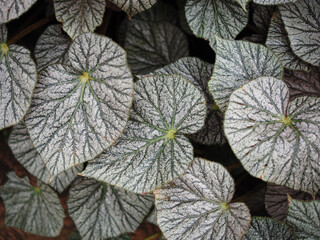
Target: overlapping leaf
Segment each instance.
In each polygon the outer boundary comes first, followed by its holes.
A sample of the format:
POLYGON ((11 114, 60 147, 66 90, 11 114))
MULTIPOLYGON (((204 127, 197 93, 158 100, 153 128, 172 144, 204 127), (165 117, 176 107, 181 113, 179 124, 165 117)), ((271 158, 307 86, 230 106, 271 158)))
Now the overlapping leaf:
POLYGON ((154 194, 156 199, 157 221, 165 237, 170 240, 191 239, 211 240, 212 239, 241 239, 249 227, 251 219, 249 210, 245 204, 236 202, 230 203, 234 193, 234 182, 231 176, 222 165, 202 159, 196 158, 191 166, 182 177, 166 185, 162 188, 155 191, 154 194))
POLYGON ((282 20, 279 11, 276 11, 273 16, 271 20, 270 27, 268 33, 266 44, 279 58, 284 66, 286 68, 294 70, 302 70, 309 71, 312 67, 311 65, 305 62, 296 55, 292 50, 289 39, 282 20))
POLYGON ((278 58, 274 55, 272 51, 261 45, 243 41, 234 41, 217 38, 217 43, 216 60, 212 77, 209 83, 209 89, 214 98, 214 99, 221 111, 225 112, 231 93, 235 90, 252 80, 262 76, 271 76, 282 79, 283 75, 283 68, 278 58))
POLYGON ((248 20, 248 15, 241 7, 236 0, 188 0, 186 3, 185 9, 186 17, 190 27, 196 36, 213 41, 214 37, 214 34, 220 37, 224 38, 231 39, 235 38, 246 25, 248 20))
POLYGON ((37 79, 36 66, 30 55, 30 51, 23 47, 16 45, 12 45, 8 46, 6 43, 7 39, 7 30, 5 25, 0 25, 0 34, 1 32, 0 41, 0 83, 1 81, 0 90, 0 130, 18 123, 25 115, 31 103, 31 98, 37 79))
POLYGON ((287 222, 289 226, 293 228, 294 232, 296 233, 297 239, 301 239, 316 240, 320 238, 320 201, 313 201, 307 202, 295 200, 291 199, 289 203, 289 208, 287 218, 287 222))
POLYGON ((296 190, 302 190, 313 195, 320 189, 320 165, 319 161, 320 153, 320 119, 319 114, 320 102, 320 98, 307 96, 295 98, 289 103, 289 90, 283 81, 270 77, 261 77, 245 85, 241 88, 235 91, 231 96, 229 106, 225 116, 224 129, 228 140, 234 152, 244 167, 250 174, 263 180, 292 188, 296 190))
POLYGON ((13 19, 15 19, 17 18, 28 10, 37 0, 22 0, 24 1, 16 0, 4 0, 0 1, 0 24, 8 22, 13 19))
POLYGON ((13 127, 9 140, 9 145, 15 156, 18 161, 33 175, 43 182, 49 185, 59 192, 61 192, 76 178, 76 174, 83 170, 83 166, 81 165, 67 170, 67 171, 60 173, 52 182, 51 180, 49 171, 47 170, 41 157, 34 147, 32 143, 29 135, 23 121, 13 127))
POLYGON ((106 151, 95 160, 89 163, 82 176, 92 177, 98 180, 107 182, 138 193, 150 192, 155 189, 176 178, 185 172, 193 159, 193 148, 191 144, 184 134, 191 134, 196 132, 201 129, 204 123, 206 114, 205 99, 197 88, 180 76, 174 75, 157 75, 142 78, 135 86, 135 99, 134 110, 131 115, 131 120, 128 125, 126 130, 119 141, 113 147, 106 151))
POLYGON ((5 219, 5 223, 6 225, 18 228, 26 232, 29 232, 38 235, 50 237, 54 237, 58 235, 63 225, 64 211, 57 195, 51 188, 40 181, 37 182, 37 186, 30 185, 27 177, 20 179, 11 171, 8 175, 8 180, 4 186, 0 188, 0 195, 4 202, 6 214, 5 219))
POLYGON ((154 5, 157 1, 158 0, 109 0, 112 2, 122 9, 125 13, 126 12, 129 17, 131 17, 139 12, 145 11, 146 10, 154 5))
POLYGON ((153 199, 152 195, 146 195, 144 196, 125 191, 92 179, 83 178, 70 189, 68 204, 68 212, 73 219, 82 239, 103 239, 112 237, 116 237, 125 232, 134 232, 148 213, 153 203, 153 199))
POLYGON ((275 5, 289 3, 297 1, 298 0, 253 0, 253 2, 264 5, 275 5))
POLYGON ((278 240, 290 240, 295 239, 295 235, 294 234, 287 226, 276 221, 271 218, 254 217, 252 221, 249 229, 244 238, 244 240, 251 240, 264 239, 273 240, 271 239, 278 240))
POLYGON ((189 52, 188 47, 188 42, 183 32, 175 26, 166 22, 158 22, 135 20, 133 20, 128 23, 126 37, 124 43, 124 47, 128 54, 128 61, 132 71, 138 74, 146 74, 175 61, 183 57, 188 56, 189 52))
POLYGON ((290 40, 290 44, 293 51, 296 55, 305 61, 311 64, 316 66, 320 66, 320 23, 319 19, 320 13, 320 0, 300 0, 294 3, 288 4, 279 6, 279 7, 284 24, 290 40))
POLYGON ((246 11, 246 6, 249 1, 250 0, 236 0, 245 11, 246 11))
POLYGON ((177 74, 186 78, 192 83, 205 95, 207 102, 207 116, 205 124, 201 130, 196 133, 188 136, 193 140, 199 143, 204 144, 210 145, 215 144, 223 144, 225 141, 222 124, 223 115, 215 108, 215 104, 209 92, 207 85, 210 78, 212 74, 213 69, 213 65, 205 62, 197 58, 191 57, 186 57, 179 60, 173 63, 155 71, 154 74, 177 74))
POLYGON ((68 65, 68 60, 67 51, 71 43, 71 39, 67 36, 66 36, 62 30, 61 25, 49 25, 46 29, 37 42, 34 53, 37 61, 37 68, 39 72, 46 67, 53 64, 60 63, 64 63, 68 65))
POLYGON ((133 83, 132 76, 126 62, 126 54, 122 49, 108 38, 89 33, 78 37, 69 48, 68 53, 71 66, 58 64, 50 66, 41 72, 30 109, 26 118, 26 123, 33 143, 43 159, 47 168, 53 177, 71 167, 92 159, 114 143, 118 139, 126 125, 132 101, 133 83))
POLYGON ((67 32, 69 36, 73 39, 82 34, 87 32, 91 32, 95 30, 95 28, 101 24, 103 18, 106 5, 105 0, 54 0, 54 4, 55 12, 57 20, 63 23, 63 29, 67 32))

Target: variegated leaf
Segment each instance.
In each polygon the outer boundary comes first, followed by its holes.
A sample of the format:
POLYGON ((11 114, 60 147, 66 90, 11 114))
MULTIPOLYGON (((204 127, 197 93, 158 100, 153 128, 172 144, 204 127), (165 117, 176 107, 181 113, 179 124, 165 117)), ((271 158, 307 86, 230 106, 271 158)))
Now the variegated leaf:
POLYGON ((153 203, 153 199, 152 195, 147 195, 143 196, 120 189, 104 183, 99 182, 93 179, 82 178, 82 179, 71 187, 67 204, 68 206, 68 211, 74 222, 83 240, 89 239, 102 240, 106 238, 116 237, 123 233, 130 232, 134 232, 148 213, 153 203))
POLYGON ((295 239, 295 236, 293 232, 284 224, 278 222, 272 219, 273 218, 254 217, 252 221, 249 229, 244 238, 244 240, 255 240, 259 239, 264 240, 291 240, 295 239))
POLYGON ((244 167, 250 174, 263 180, 295 189, 305 191, 313 195, 320 189, 320 164, 319 160, 320 156, 320 119, 319 114, 320 102, 320 98, 307 96, 295 98, 289 103, 289 90, 283 81, 270 77, 260 77, 237 90, 231 95, 229 106, 225 115, 224 130, 230 145, 236 155, 244 167))
POLYGON ((320 13, 320 0, 300 0, 295 3, 292 3, 279 6, 279 7, 284 24, 290 40, 290 44, 293 51, 296 55, 305 61, 311 64, 316 66, 320 66, 320 23, 319 19, 320 13))
POLYGON ((285 68, 296 70, 301 70, 310 71, 312 67, 311 65, 305 62, 296 55, 292 50, 289 39, 282 20, 279 11, 276 11, 272 17, 266 43, 267 47, 271 50, 278 56, 285 68))
POLYGON ((89 163, 82 175, 122 187, 128 190, 139 193, 150 192, 170 181, 178 177, 185 172, 193 159, 193 148, 191 144, 184 134, 191 134, 196 132, 201 129, 204 123, 206 114, 205 99, 197 88, 180 76, 174 75, 156 75, 143 78, 135 84, 135 99, 134 110, 131 115, 131 120, 128 125, 126 130, 121 138, 113 147, 106 151, 95 160, 89 163))
POLYGON ((301 239, 315 240, 320 239, 320 201, 312 201, 308 202, 295 200, 291 199, 289 203, 289 206, 287 218, 287 223, 294 231, 296 233, 297 239, 301 239))
POLYGON ((125 36, 124 46, 128 55, 128 62, 133 72, 137 74, 146 74, 151 72, 158 68, 160 68, 181 58, 189 55, 188 44, 187 38, 181 30, 172 24, 165 22, 142 21, 134 19, 128 23, 126 37, 125 36))
POLYGON ((147 10, 147 9, 152 7, 157 1, 158 0, 110 0, 111 2, 115 4, 119 7, 125 12, 126 12, 129 17, 131 17, 136 14, 143 11, 147 10))
POLYGON ((106 5, 105 0, 54 0, 54 4, 55 12, 57 20, 63 23, 63 29, 67 32, 69 36, 73 39, 82 34, 89 32, 93 32, 97 26, 99 26, 102 22, 106 5))
POLYGON ((283 75, 283 68, 278 58, 268 49, 262 45, 243 41, 224 40, 224 39, 217 38, 217 44, 216 59, 212 77, 208 85, 210 91, 213 96, 216 103, 221 111, 225 112, 228 104, 229 98, 233 91, 237 89, 252 80, 262 76, 271 76, 282 79, 283 75))
POLYGON ((146 219, 146 221, 147 221, 155 225, 157 225, 156 211, 154 208, 151 213, 150 213, 146 219))
POLYGON ((214 38, 214 34, 220 37, 230 39, 234 39, 246 25, 248 21, 248 17, 247 13, 243 10, 236 0, 189 0, 186 2, 185 11, 187 20, 191 29, 196 36, 212 41, 214 38))
POLYGON ((59 192, 64 191, 72 181, 76 178, 76 174, 82 171, 83 167, 82 165, 69 169, 67 171, 60 173, 52 182, 51 180, 49 171, 47 170, 43 161, 39 153, 35 149, 28 133, 26 127, 23 122, 21 122, 14 126, 9 139, 9 145, 16 159, 33 175, 43 182, 49 185, 59 192))
POLYGON ((222 126, 223 118, 222 114, 218 110, 209 92, 207 85, 210 78, 212 74, 213 69, 213 65, 212 65, 194 57, 186 57, 179 60, 158 70, 154 71, 154 74, 177 74, 188 79, 192 83, 205 95, 207 102, 207 116, 205 124, 201 130, 196 133, 188 136, 193 140, 199 143, 208 145, 217 144, 221 144, 225 143, 225 139, 222 126))
POLYGON ((49 237, 54 237, 58 235, 63 226, 63 219, 65 216, 64 211, 57 195, 51 188, 40 181, 37 182, 37 186, 30 185, 27 177, 20 179, 11 171, 8 175, 8 180, 4 186, 0 188, 0 195, 4 202, 6 214, 5 219, 5 225, 15 227, 27 232, 29 232, 38 235, 49 237))
POLYGON ((257 4, 253 4, 253 21, 257 28, 262 32, 267 33, 270 25, 271 19, 273 15, 275 8, 274 6, 266 6, 257 4))
POLYGON ((298 1, 296 0, 254 0, 252 1, 258 4, 267 5, 273 5, 284 4, 298 1))
POLYGON ((62 30, 62 26, 57 24, 48 26, 38 40, 34 50, 35 57, 37 61, 37 68, 39 72, 50 65, 58 63, 64 63, 69 65, 67 54, 68 49, 71 44, 71 40, 62 30))
POLYGON ((30 55, 30 51, 21 46, 13 45, 8 46, 6 43, 7 39, 7 30, 4 24, 0 26, 1 38, 0 47, 0 99, 0 129, 4 129, 20 122, 26 113, 31 103, 31 99, 35 85, 36 85, 37 77, 36 66, 30 55))
POLYGON ((133 79, 126 62, 126 53, 110 39, 92 33, 88 33, 80 36, 73 42, 68 51, 71 67, 59 64, 50 66, 41 72, 33 99, 32 105, 26 117, 26 124, 33 143, 43 159, 47 168, 53 177, 71 167, 94 158, 111 145, 117 140, 126 126, 132 101, 133 85, 133 79))
POLYGON ((247 11, 246 9, 247 3, 248 5, 249 0, 236 0, 245 11, 247 11))
POLYGON ((251 219, 249 210, 244 203, 231 202, 234 192, 234 182, 231 176, 222 165, 202 159, 196 158, 191 166, 183 176, 155 191, 154 191, 157 214, 157 221, 165 237, 170 240, 193 239, 205 240, 220 239, 241 239, 249 227, 251 219))
POLYGON ((0 0, 0 24, 5 23, 17 18, 28 10, 37 0, 22 0, 24 1, 18 0, 0 0))

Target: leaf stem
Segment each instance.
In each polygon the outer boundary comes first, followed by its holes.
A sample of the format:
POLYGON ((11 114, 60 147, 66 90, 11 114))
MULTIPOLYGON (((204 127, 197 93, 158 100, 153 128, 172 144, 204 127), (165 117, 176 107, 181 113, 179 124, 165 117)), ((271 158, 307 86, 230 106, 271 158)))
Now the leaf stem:
POLYGON ((163 235, 161 234, 163 233, 159 232, 155 234, 154 234, 151 236, 144 239, 145 240, 151 240, 157 237, 163 235))
POLYGON ((55 18, 54 14, 53 14, 49 16, 40 20, 37 22, 31 25, 24 30, 20 32, 8 41, 7 44, 10 45, 15 43, 20 40, 24 37, 32 32, 37 29, 41 27, 54 20, 55 18))

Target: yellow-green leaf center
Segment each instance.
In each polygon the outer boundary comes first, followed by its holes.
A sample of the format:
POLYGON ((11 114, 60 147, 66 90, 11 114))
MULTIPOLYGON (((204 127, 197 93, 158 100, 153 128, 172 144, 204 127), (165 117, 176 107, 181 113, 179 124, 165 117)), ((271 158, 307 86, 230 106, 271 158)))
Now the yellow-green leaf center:
POLYGON ((290 116, 282 116, 281 121, 283 123, 286 125, 290 125, 291 124, 291 120, 292 120, 290 116))
POLYGON ((39 187, 35 186, 34 187, 34 188, 37 194, 38 193, 39 195, 40 191, 39 187))
POLYGON ((84 83, 85 83, 90 80, 90 78, 89 73, 85 72, 80 76, 80 80, 84 83))
POLYGON ((167 134, 167 138, 171 140, 172 138, 173 140, 177 131, 174 129, 172 129, 168 131, 167 134))
POLYGON ((224 211, 228 211, 229 209, 229 205, 226 203, 224 202, 219 205, 221 205, 221 209, 224 211))
POLYGON ((9 48, 7 44, 3 43, 2 43, 0 47, 1 49, 2 54, 7 54, 9 52, 9 48))

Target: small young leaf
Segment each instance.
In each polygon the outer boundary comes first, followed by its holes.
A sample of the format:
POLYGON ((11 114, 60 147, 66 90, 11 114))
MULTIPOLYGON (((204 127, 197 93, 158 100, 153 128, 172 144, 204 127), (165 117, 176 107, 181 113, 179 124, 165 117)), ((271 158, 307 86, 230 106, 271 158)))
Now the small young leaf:
POLYGON ((286 68, 294 70, 301 70, 310 71, 312 66, 301 59, 293 52, 291 47, 289 38, 280 15, 280 11, 276 11, 272 17, 266 43, 267 47, 273 51, 279 58, 284 66, 286 68))
POLYGON ((71 40, 68 36, 63 33, 61 25, 55 24, 57 25, 52 25, 48 26, 37 42, 34 53, 37 61, 37 68, 39 72, 50 65, 58 63, 64 63, 68 65, 68 61, 67 50, 71 44, 71 40))
POLYGON ((44 163, 39 153, 37 152, 32 143, 29 135, 25 126, 23 122, 21 122, 14 126, 9 138, 9 145, 16 158, 29 172, 40 180, 49 185, 59 192, 63 192, 67 186, 76 178, 76 174, 83 170, 83 166, 81 165, 77 166, 59 174, 54 180, 50 182, 50 173, 46 168, 44 163))
POLYGON ((299 57, 305 61, 311 64, 316 66, 320 66, 320 23, 319 19, 320 13, 320 0, 300 0, 295 3, 287 4, 279 6, 283 22, 284 22, 285 28, 288 34, 293 52, 299 57))
POLYGON ((37 0, 22 0, 24 1, 18 0, 2 0, 0 3, 0 24, 5 23, 17 18, 28 10, 37 0))
POLYGON ((110 0, 111 2, 115 4, 119 7, 125 12, 126 12, 129 17, 131 17, 139 12, 145 11, 146 10, 154 5, 157 1, 158 0, 110 0))
POLYGON ((11 126, 20 122, 26 113, 31 103, 31 99, 34 88, 36 84, 37 77, 36 66, 30 55, 30 51, 23 47, 16 45, 12 45, 8 46, 6 43, 7 39, 7 30, 4 24, 0 26, 1 31, 0 54, 0 70, 1 74, 0 79, 0 89, 1 93, 0 100, 0 130, 11 126))
POLYGON ((73 39, 82 34, 87 32, 91 32, 95 30, 95 28, 101 24, 103 18, 106 5, 105 0, 54 0, 54 4, 55 12, 57 20, 63 23, 63 29, 67 32, 69 36, 73 39))
POLYGON ((250 174, 263 180, 295 189, 305 191, 313 195, 320 189, 320 164, 319 160, 320 156, 320 120, 319 116, 320 98, 314 97, 302 97, 296 98, 289 102, 289 90, 283 81, 270 77, 262 77, 250 82, 234 92, 231 96, 229 106, 225 115, 224 130, 230 145, 236 155, 244 167, 250 174))
POLYGON ((295 235, 294 234, 287 226, 272 219, 273 218, 254 217, 251 223, 250 227, 243 240, 255 240, 259 239, 264 240, 290 240, 295 239, 295 235))
POLYGON ((212 239, 241 239, 249 227, 251 219, 249 210, 244 203, 237 203, 239 202, 230 203, 234 193, 234 182, 231 176, 222 165, 202 159, 196 158, 185 174, 180 178, 166 185, 160 189, 154 191, 158 223, 165 237, 170 240, 193 239, 211 240, 212 239))
POLYGON ((307 202, 295 200, 291 199, 289 203, 289 207, 288 211, 287 220, 288 225, 293 228, 294 232, 296 233, 297 239, 302 239, 315 240, 320 239, 320 201, 313 201, 307 202))
POLYGON ((125 191, 97 181, 93 179, 82 178, 80 182, 74 184, 70 190, 68 202, 68 211, 74 222, 83 240, 99 239, 103 239, 112 237, 116 237, 123 233, 130 232, 134 232, 148 213, 153 203, 153 199, 152 195, 146 195, 144 196, 125 191))
POLYGON ((217 144, 221 144, 225 143, 225 139, 222 125, 223 117, 221 113, 215 108, 215 104, 209 91, 207 85, 209 81, 213 71, 213 65, 212 65, 194 57, 186 57, 179 60, 158 70, 154 71, 155 74, 177 74, 186 78, 192 83, 205 95, 207 102, 207 115, 206 122, 202 129, 196 133, 188 136, 193 140, 199 143, 208 145, 217 144))
POLYGON ((248 17, 247 13, 243 10, 236 0, 188 0, 186 3, 185 9, 186 17, 190 27, 196 36, 213 41, 215 33, 219 37, 230 39, 234 39, 246 25, 248 21, 248 17))
POLYGON ((82 175, 122 187, 131 191, 139 193, 150 192, 170 181, 178 177, 185 172, 193 159, 193 148, 191 144, 184 134, 191 134, 200 130, 204 123, 206 114, 205 99, 202 95, 199 90, 182 77, 175 75, 155 75, 153 76, 145 77, 136 83, 135 88, 135 99, 134 110, 131 115, 131 120, 128 125, 126 130, 119 141, 111 148, 103 153, 100 157, 95 160, 90 162, 82 175))
POLYGON ((283 68, 278 58, 268 49, 262 45, 243 41, 224 40, 224 39, 217 38, 217 45, 216 58, 213 75, 208 85, 209 89, 221 111, 225 112, 228 104, 229 98, 232 92, 252 80, 262 76, 271 76, 282 79, 283 75, 283 68))
POLYGON ((29 232, 38 235, 49 237, 54 237, 58 235, 63 226, 63 219, 65 216, 64 211, 57 195, 51 188, 40 181, 37 182, 37 186, 30 185, 27 177, 20 179, 12 172, 8 172, 8 180, 4 186, 0 188, 0 195, 4 202, 6 214, 5 219, 5 225, 6 225, 18 228, 26 232, 29 232))
POLYGON ((134 19, 128 23, 126 36, 124 44, 124 48, 127 50, 128 56, 128 61, 132 71, 137 74, 146 74, 151 72, 158 68, 160 68, 181 58, 189 55, 188 44, 187 38, 181 30, 172 24, 165 22, 142 21, 134 19))
POLYGON ((73 42, 68 51, 71 67, 59 64, 50 66, 41 72, 33 99, 32 105, 26 117, 26 124, 33 143, 40 154, 53 177, 71 167, 92 159, 114 143, 120 136, 126 125, 132 101, 133 81, 131 73, 127 65, 125 52, 110 39, 92 33, 88 33, 80 36, 73 42))

